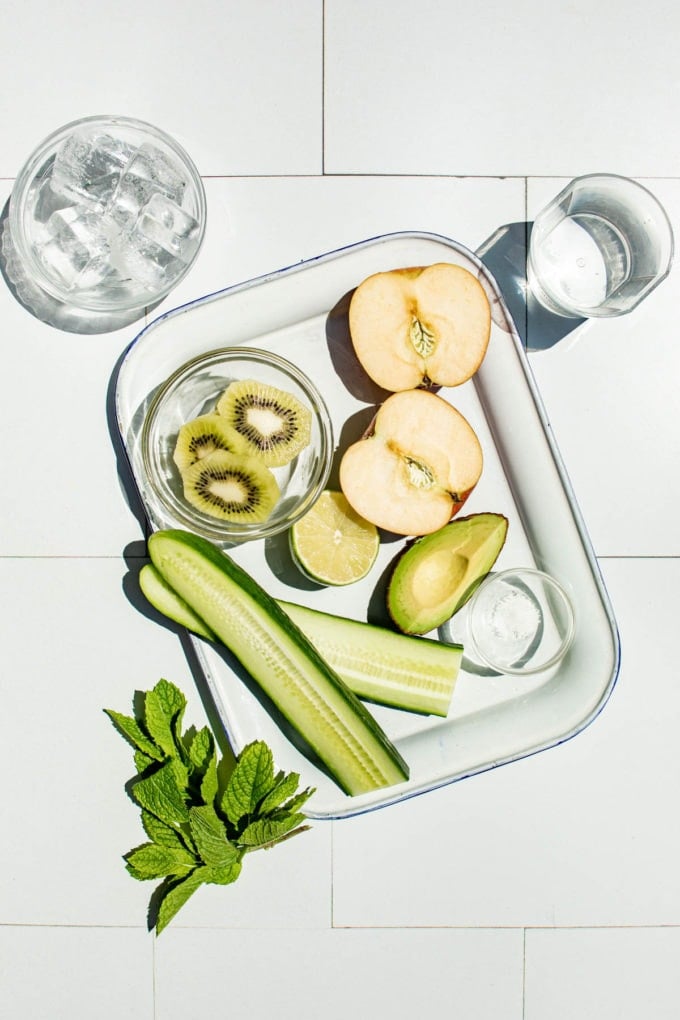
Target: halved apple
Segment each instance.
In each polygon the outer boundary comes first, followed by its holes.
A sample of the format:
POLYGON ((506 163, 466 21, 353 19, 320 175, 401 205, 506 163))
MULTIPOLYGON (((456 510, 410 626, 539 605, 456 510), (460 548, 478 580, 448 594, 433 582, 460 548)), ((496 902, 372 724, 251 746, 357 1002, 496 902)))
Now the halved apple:
POLYGON ((481 476, 483 461, 481 446, 472 426, 447 400, 425 389, 413 389, 392 394, 380 407, 364 437, 348 447, 341 460, 339 471, 340 486, 350 504, 358 514, 382 529, 402 535, 423 535, 433 532, 448 522, 461 508, 481 476))
POLYGON ((369 376, 382 388, 395 392, 427 385, 457 386, 471 377, 479 368, 486 352, 490 336, 491 314, 488 298, 479 280, 461 265, 438 263, 427 267, 396 269, 371 275, 357 287, 350 302, 349 315, 350 336, 358 359, 369 376))

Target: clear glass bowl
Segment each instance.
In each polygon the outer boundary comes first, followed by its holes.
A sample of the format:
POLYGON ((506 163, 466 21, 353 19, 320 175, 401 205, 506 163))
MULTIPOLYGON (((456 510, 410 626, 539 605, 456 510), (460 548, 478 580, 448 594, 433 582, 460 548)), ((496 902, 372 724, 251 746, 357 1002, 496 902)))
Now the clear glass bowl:
POLYGON ((230 544, 272 536, 286 529, 307 512, 326 486, 331 468, 334 445, 331 420, 326 404, 315 386, 295 365, 270 352, 253 348, 234 347, 213 350, 190 361, 176 371, 154 396, 146 415, 141 434, 141 463, 145 483, 162 510, 161 516, 172 526, 179 526, 218 543, 230 544), (193 507, 184 496, 182 479, 173 458, 178 432, 182 425, 200 415, 214 411, 217 400, 232 381, 253 379, 290 393, 312 412, 311 441, 288 465, 271 468, 279 486, 280 496, 269 518, 261 523, 240 523, 220 520, 193 507))
POLYGON ((163 299, 189 271, 200 249, 205 231, 206 201, 202 180, 191 158, 175 140, 152 125, 128 117, 96 116, 74 121, 55 131, 39 145, 19 172, 10 198, 9 225, 12 244, 28 280, 50 297, 70 307, 97 312, 117 312, 145 308, 163 299))
POLYGON ((477 589, 467 605, 465 648, 467 654, 499 673, 517 676, 527 676, 548 670, 563 658, 572 644, 575 632, 574 609, 566 590, 555 578, 540 570, 520 567, 489 574, 477 589))

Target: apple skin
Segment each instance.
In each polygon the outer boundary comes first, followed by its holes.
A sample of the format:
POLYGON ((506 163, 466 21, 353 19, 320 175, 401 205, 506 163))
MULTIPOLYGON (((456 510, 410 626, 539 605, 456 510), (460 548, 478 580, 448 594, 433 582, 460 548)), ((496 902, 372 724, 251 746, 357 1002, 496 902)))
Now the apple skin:
POLYGON ((480 281, 465 267, 448 263, 437 263, 431 266, 394 269, 372 275, 359 284, 351 298, 349 313, 350 334, 357 358, 370 378, 384 389, 394 392, 430 385, 457 386, 468 380, 480 367, 488 346, 491 327, 491 311, 488 298, 480 281))
POLYGON ((341 459, 339 471, 340 487, 355 512, 385 531, 412 536, 428 534, 439 529, 458 513, 477 484, 483 468, 482 450, 475 432, 465 418, 445 399, 426 389, 395 392, 380 406, 369 429, 363 437, 348 448, 341 459))

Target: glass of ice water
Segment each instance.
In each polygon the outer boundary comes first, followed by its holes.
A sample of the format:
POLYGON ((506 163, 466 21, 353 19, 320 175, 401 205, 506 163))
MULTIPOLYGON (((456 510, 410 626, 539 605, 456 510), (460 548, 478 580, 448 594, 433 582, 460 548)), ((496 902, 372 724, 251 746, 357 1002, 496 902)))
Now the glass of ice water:
POLYGON ((204 236, 206 213, 205 194, 201 178, 191 158, 175 140, 154 126, 128 117, 90 117, 68 124, 49 136, 33 153, 19 173, 10 198, 8 224, 14 259, 23 278, 15 283, 20 297, 22 285, 84 314, 136 311, 158 303, 186 275, 196 258, 204 236))
POLYGON ((593 174, 576 178, 539 213, 532 225, 528 257, 527 276, 531 292, 540 304, 556 315, 574 318, 609 317, 622 315, 634 309, 668 274, 673 259, 673 233, 668 217, 655 196, 639 183, 617 175, 593 174))
POLYGON ((542 672, 556 665, 566 653, 574 638, 574 613, 571 601, 564 587, 554 578, 545 572, 531 568, 517 568, 490 574, 475 591, 467 606, 464 643, 465 655, 473 661, 501 674, 526 675, 542 672))

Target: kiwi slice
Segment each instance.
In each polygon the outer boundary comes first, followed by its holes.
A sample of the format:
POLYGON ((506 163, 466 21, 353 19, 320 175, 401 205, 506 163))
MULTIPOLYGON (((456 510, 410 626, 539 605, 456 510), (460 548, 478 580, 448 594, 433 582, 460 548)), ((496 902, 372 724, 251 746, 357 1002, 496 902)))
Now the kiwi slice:
POLYGON ((311 441, 311 412, 293 395, 269 384, 251 380, 239 380, 230 384, 221 396, 217 404, 217 411, 247 441, 250 452, 259 456, 265 464, 272 467, 287 464, 311 441))
POLYGON ((173 456, 180 473, 184 473, 189 467, 218 450, 222 450, 236 454, 246 454, 248 447, 246 441, 222 416, 216 413, 211 413, 199 416, 183 425, 179 431, 173 456))
POLYGON ((183 474, 184 496, 191 505, 209 515, 224 520, 242 523, 259 523, 268 519, 281 493, 274 475, 257 458, 228 452, 224 450, 217 450, 188 467, 183 474))

